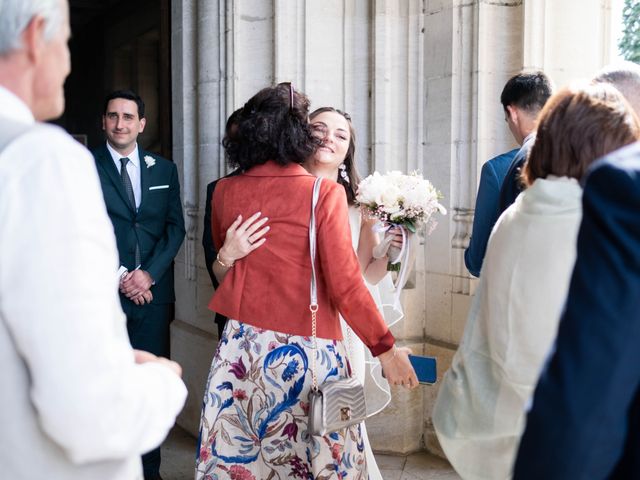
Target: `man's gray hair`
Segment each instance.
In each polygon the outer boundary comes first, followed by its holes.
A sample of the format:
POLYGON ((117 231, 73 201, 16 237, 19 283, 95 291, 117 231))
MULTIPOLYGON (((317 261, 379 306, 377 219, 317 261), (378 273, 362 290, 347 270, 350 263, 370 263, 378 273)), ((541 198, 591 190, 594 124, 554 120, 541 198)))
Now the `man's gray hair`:
POLYGON ((593 83, 607 83, 612 85, 620 92, 635 111, 640 118, 640 65, 632 62, 625 61, 608 66, 599 72, 593 79, 593 83))
POLYGON ((31 20, 38 15, 44 18, 46 23, 45 26, 44 36, 45 40, 50 40, 60 29, 63 16, 60 0, 0 0, 0 56, 22 48, 21 39, 21 35, 31 20))

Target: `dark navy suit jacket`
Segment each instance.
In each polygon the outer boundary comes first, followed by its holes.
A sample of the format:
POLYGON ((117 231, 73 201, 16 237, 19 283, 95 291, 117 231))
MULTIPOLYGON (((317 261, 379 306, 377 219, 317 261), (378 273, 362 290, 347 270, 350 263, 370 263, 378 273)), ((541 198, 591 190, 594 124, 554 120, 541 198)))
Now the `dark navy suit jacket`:
MULTIPOLYGON (((218 288, 219 284, 213 272, 212 265, 215 260, 217 253, 213 243, 211 219, 212 203, 214 191, 218 180, 215 180, 207 185, 202 244, 204 251, 206 266, 208 272, 214 289, 218 288)), ((227 319, 224 315, 216 314, 215 319, 218 329, 219 338, 221 338, 227 319)), ((239 174, 240 170, 238 169, 226 176, 233 176, 239 174)))
POLYGON ((465 266, 473 276, 479 277, 490 234, 498 218, 498 205, 500 190, 506 174, 515 156, 519 149, 514 149, 508 152, 497 156, 487 161, 482 167, 474 214, 473 228, 469 245, 466 249, 464 255, 465 266))
POLYGON ((535 141, 535 133, 526 137, 521 148, 516 154, 506 174, 500 191, 498 217, 512 204, 523 189, 523 185, 520 179, 521 170, 525 163, 529 152, 535 141))
POLYGON ((640 142, 611 154, 594 165, 587 179, 583 199, 583 218, 578 237, 577 258, 566 305, 559 327, 555 350, 538 383, 515 465, 514 479, 572 480, 623 479, 640 478, 640 142))
MULTIPOLYGON (((148 272, 156 283, 151 289, 153 296, 153 304, 167 304, 175 302, 173 262, 185 237, 185 229, 177 168, 174 163, 155 154, 139 148, 141 184, 141 202, 137 211, 130 204, 119 173, 105 143, 92 150, 95 160, 108 214, 113 224, 121 265, 131 271, 136 268, 135 259, 136 241, 139 246, 142 261, 140 268, 148 272), (147 167, 144 157, 152 157, 156 163, 147 167)), ((121 294, 124 309, 134 304, 121 294)))

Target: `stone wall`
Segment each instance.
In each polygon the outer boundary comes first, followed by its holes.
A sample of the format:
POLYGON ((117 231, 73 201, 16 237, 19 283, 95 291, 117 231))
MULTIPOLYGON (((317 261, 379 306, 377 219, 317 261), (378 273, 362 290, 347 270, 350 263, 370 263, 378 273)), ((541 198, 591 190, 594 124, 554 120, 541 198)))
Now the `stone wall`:
MULTIPOLYGON (((545 69, 559 85, 579 76, 590 76, 608 60, 609 0, 500 0, 325 0, 321 1, 261 0, 176 0, 172 2, 172 41, 174 158, 180 170, 188 232, 184 247, 176 260, 177 305, 171 345, 174 358, 183 364, 191 397, 178 423, 196 434, 207 371, 216 346, 216 327, 206 306, 212 292, 200 244, 206 184, 226 172, 220 142, 226 117, 261 87, 287 80, 312 98, 312 108, 331 105, 351 113, 357 134, 357 157, 361 172, 420 169, 442 192, 449 213, 430 236, 424 237, 410 285, 403 294, 406 319, 392 330, 402 344, 411 345, 417 353, 437 354, 441 375, 448 366, 462 333, 475 283, 464 267, 463 250, 469 239, 479 172, 484 161, 515 146, 504 121, 499 95, 506 80, 524 66, 545 69), (575 45, 580 45, 588 55, 575 56, 575 45)), ((390 408, 367 423, 374 450, 405 454, 425 447, 439 451, 429 420, 438 386, 420 388, 412 392, 395 391, 390 408)))

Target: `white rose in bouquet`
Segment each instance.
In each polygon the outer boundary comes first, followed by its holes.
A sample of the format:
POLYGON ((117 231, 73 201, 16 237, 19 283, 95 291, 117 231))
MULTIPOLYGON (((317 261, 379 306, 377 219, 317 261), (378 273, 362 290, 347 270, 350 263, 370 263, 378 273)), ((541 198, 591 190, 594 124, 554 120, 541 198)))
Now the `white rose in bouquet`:
POLYGON ((361 189, 361 199, 357 201, 363 204, 373 205, 374 204, 379 205, 383 204, 382 196, 387 187, 387 183, 384 177, 377 172, 374 172, 374 174, 369 176, 360 183, 359 190, 361 189))
MULTIPOLYGON (((426 224, 430 225, 429 234, 437 224, 431 215, 436 212, 445 215, 447 211, 438 201, 442 196, 431 183, 416 172, 406 175, 399 171, 393 171, 383 175, 375 172, 363 180, 359 185, 356 197, 357 201, 366 215, 379 219, 384 225, 384 230, 396 225, 404 228, 407 236, 416 232, 416 229, 426 224)), ((387 253, 393 265, 390 269, 395 270, 399 268, 397 264, 402 252, 396 252, 388 245, 379 246, 387 253)))
POLYGON ((390 216, 401 212, 402 208, 401 204, 402 200, 402 192, 396 185, 390 184, 380 193, 379 198, 379 202, 377 202, 381 207, 384 212, 390 216))
POLYGON ((364 179, 360 184, 357 191, 356 200, 367 215, 377 218, 384 223, 402 226, 414 233, 416 228, 430 221, 433 213, 446 214, 446 210, 438 201, 442 196, 431 183, 416 172, 406 175, 396 170, 383 175, 376 172, 364 179))

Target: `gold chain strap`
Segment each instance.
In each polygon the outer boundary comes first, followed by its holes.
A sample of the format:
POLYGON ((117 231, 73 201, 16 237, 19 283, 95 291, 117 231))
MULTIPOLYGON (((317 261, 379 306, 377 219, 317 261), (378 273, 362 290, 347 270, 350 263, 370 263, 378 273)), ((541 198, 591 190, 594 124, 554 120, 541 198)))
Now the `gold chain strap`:
POLYGON ((312 322, 312 327, 313 347, 314 351, 312 357, 312 391, 318 391, 318 386, 316 370, 316 363, 317 343, 317 339, 316 318, 316 314, 318 309, 318 305, 317 304, 313 305, 308 305, 311 312, 312 322))
MULTIPOLYGON (((310 304, 309 308, 311 312, 312 321, 313 353, 311 360, 312 372, 312 391, 318 391, 318 385, 316 369, 317 337, 317 315, 318 305, 310 304)), ((346 372, 352 373, 351 371, 353 367, 350 362, 352 357, 353 357, 351 336, 352 330, 348 325, 347 328, 347 334, 348 350, 346 354, 348 355, 346 359, 345 366, 348 362, 349 366, 346 372)))
MULTIPOLYGON (((316 369, 317 343, 317 315, 318 307, 317 300, 315 268, 315 249, 316 245, 315 224, 315 216, 314 212, 322 179, 319 176, 314 183, 312 202, 311 216, 309 230, 311 266, 312 273, 311 278, 311 287, 309 308, 311 313, 312 321, 313 353, 311 361, 312 375, 312 391, 318 391, 318 382, 316 369)), ((351 329, 347 327, 347 335, 349 344, 348 348, 348 352, 345 352, 346 359, 345 364, 350 363, 350 357, 352 356, 351 347, 351 329)))
POLYGON ((348 354, 347 362, 349 363, 350 367, 349 371, 352 369, 353 365, 351 365, 351 359, 353 358, 352 345, 351 336, 352 330, 350 329, 352 328, 347 325, 347 334, 348 350, 347 354, 348 354))

